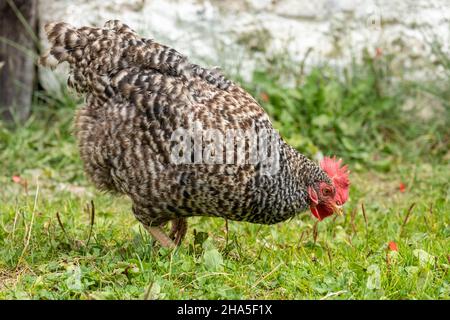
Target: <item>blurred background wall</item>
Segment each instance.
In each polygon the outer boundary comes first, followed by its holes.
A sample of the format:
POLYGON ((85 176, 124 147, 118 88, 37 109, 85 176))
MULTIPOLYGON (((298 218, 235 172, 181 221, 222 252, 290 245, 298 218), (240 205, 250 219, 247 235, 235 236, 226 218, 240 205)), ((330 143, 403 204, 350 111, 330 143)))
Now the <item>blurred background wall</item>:
POLYGON ((295 63, 305 62, 306 67, 326 62, 338 67, 349 63, 353 57, 359 58, 365 47, 372 54, 396 54, 392 66, 412 77, 432 77, 443 70, 436 69, 428 64, 433 61, 430 45, 436 38, 448 47, 450 40, 450 0, 381 0, 377 1, 367 0, 207 0, 114 0, 110 1, 94 0, 40 0, 41 37, 43 24, 49 21, 63 20, 75 25, 101 25, 108 19, 120 19, 146 37, 152 37, 188 55, 197 62, 222 66, 227 73, 238 73, 249 80, 253 69, 269 62, 274 55, 287 55, 295 63))
POLYGON ((2 85, 0 92, 0 111, 4 114, 3 118, 12 118, 6 110, 20 104, 20 118, 26 118, 29 113, 32 92, 37 83, 52 94, 58 94, 67 76, 67 66, 60 66, 56 72, 33 65, 40 51, 45 49, 43 26, 49 21, 65 21, 76 26, 91 25, 101 26, 109 19, 120 19, 146 37, 150 37, 170 46, 187 55, 195 62, 209 66, 221 66, 226 74, 235 78, 239 76, 250 82, 253 72, 257 68, 266 70, 283 59, 288 67, 295 66, 306 72, 312 67, 323 64, 331 65, 339 69, 362 58, 364 52, 371 56, 390 55, 389 73, 402 78, 435 80, 450 69, 442 66, 442 51, 448 57, 450 38, 450 0, 259 0, 109 0, 0 0, 0 74, 2 85), (438 41, 444 50, 434 51, 432 45, 438 41), (36 67, 38 77, 34 76, 36 67))

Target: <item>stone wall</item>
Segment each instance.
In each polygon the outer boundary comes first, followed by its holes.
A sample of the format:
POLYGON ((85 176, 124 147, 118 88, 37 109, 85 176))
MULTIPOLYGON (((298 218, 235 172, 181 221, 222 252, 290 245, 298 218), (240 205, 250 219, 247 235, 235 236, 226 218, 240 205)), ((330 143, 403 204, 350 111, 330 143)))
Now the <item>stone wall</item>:
MULTIPOLYGON (((266 58, 281 53, 288 54, 294 63, 302 62, 307 54, 306 66, 316 65, 324 62, 339 66, 348 63, 353 56, 359 57, 363 49, 367 48, 370 53, 394 53, 397 67, 401 69, 413 70, 410 75, 429 78, 443 71, 432 67, 434 58, 429 43, 435 35, 449 50, 450 34, 450 0, 378 0, 240 0, 193 0, 189 1, 163 0, 114 0, 110 1, 96 0, 40 0, 41 38, 43 24, 50 21, 63 20, 77 26, 88 25, 101 25, 108 19, 120 19, 146 37, 151 37, 191 57, 193 61, 211 66, 220 64, 228 75, 237 72, 250 79, 251 71, 267 62, 266 58)), ((41 74, 48 86, 52 86, 51 81, 41 69, 41 74)))

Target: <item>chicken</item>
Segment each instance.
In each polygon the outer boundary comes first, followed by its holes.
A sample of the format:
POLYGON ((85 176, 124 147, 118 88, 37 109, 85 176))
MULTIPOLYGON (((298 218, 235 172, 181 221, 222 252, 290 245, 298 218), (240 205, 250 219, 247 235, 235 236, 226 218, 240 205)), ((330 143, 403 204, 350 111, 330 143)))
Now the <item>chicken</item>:
POLYGON ((107 21, 103 28, 85 27, 77 28, 62 22, 46 24, 45 28, 51 48, 41 59, 41 64, 52 67, 66 61, 70 67, 68 85, 86 97, 86 104, 77 110, 75 120, 75 134, 86 174, 99 189, 126 195, 132 200, 132 210, 135 216, 162 246, 171 247, 180 244, 187 230, 187 218, 193 216, 208 216, 262 224, 272 224, 286 220, 307 209, 319 220, 338 212, 348 198, 349 180, 347 167, 335 158, 324 158, 319 165, 309 159, 284 142, 272 125, 268 116, 251 95, 235 83, 225 78, 218 69, 208 69, 192 63, 182 54, 151 39, 145 39, 120 21, 107 21), (162 228, 169 220, 173 223, 170 235, 166 234, 162 228))

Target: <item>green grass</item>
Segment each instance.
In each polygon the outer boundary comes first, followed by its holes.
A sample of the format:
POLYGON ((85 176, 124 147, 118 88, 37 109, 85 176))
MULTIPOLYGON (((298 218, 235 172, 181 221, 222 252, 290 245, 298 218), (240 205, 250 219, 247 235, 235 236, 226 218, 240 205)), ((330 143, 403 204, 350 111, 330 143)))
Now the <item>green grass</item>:
POLYGON ((326 68, 316 69, 301 79, 301 84, 289 89, 280 85, 280 80, 261 72, 256 74, 254 83, 246 86, 260 99, 284 137, 304 153, 313 156, 319 151, 325 154, 337 154, 350 163, 352 187, 344 216, 330 218, 318 224, 308 211, 289 221, 272 226, 263 226, 230 221, 227 234, 224 220, 215 218, 191 218, 187 238, 177 250, 169 251, 156 245, 131 214, 130 203, 127 199, 98 192, 86 181, 71 132, 74 100, 39 100, 30 121, 13 128, 0 124, 0 299, 198 299, 446 299, 450 299, 450 209, 449 202, 450 190, 448 109, 431 123, 420 120, 410 112, 401 112, 400 106, 413 89, 397 87, 388 92, 380 87, 387 81, 368 60, 352 76, 342 77, 326 68), (86 207, 92 199, 95 204, 95 220, 91 230, 91 217, 86 207), (398 253, 387 250, 390 241, 397 243, 398 253))

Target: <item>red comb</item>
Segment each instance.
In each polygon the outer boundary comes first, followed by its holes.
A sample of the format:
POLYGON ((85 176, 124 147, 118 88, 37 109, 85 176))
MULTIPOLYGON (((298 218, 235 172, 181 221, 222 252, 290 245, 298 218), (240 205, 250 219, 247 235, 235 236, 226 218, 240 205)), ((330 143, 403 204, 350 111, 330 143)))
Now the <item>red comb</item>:
POLYGON ((340 202, 341 205, 347 201, 349 194, 349 184, 350 186, 349 177, 349 173, 347 165, 341 167, 342 159, 336 160, 336 157, 330 158, 325 156, 320 163, 320 167, 327 173, 336 189, 336 194, 335 199, 340 202))

